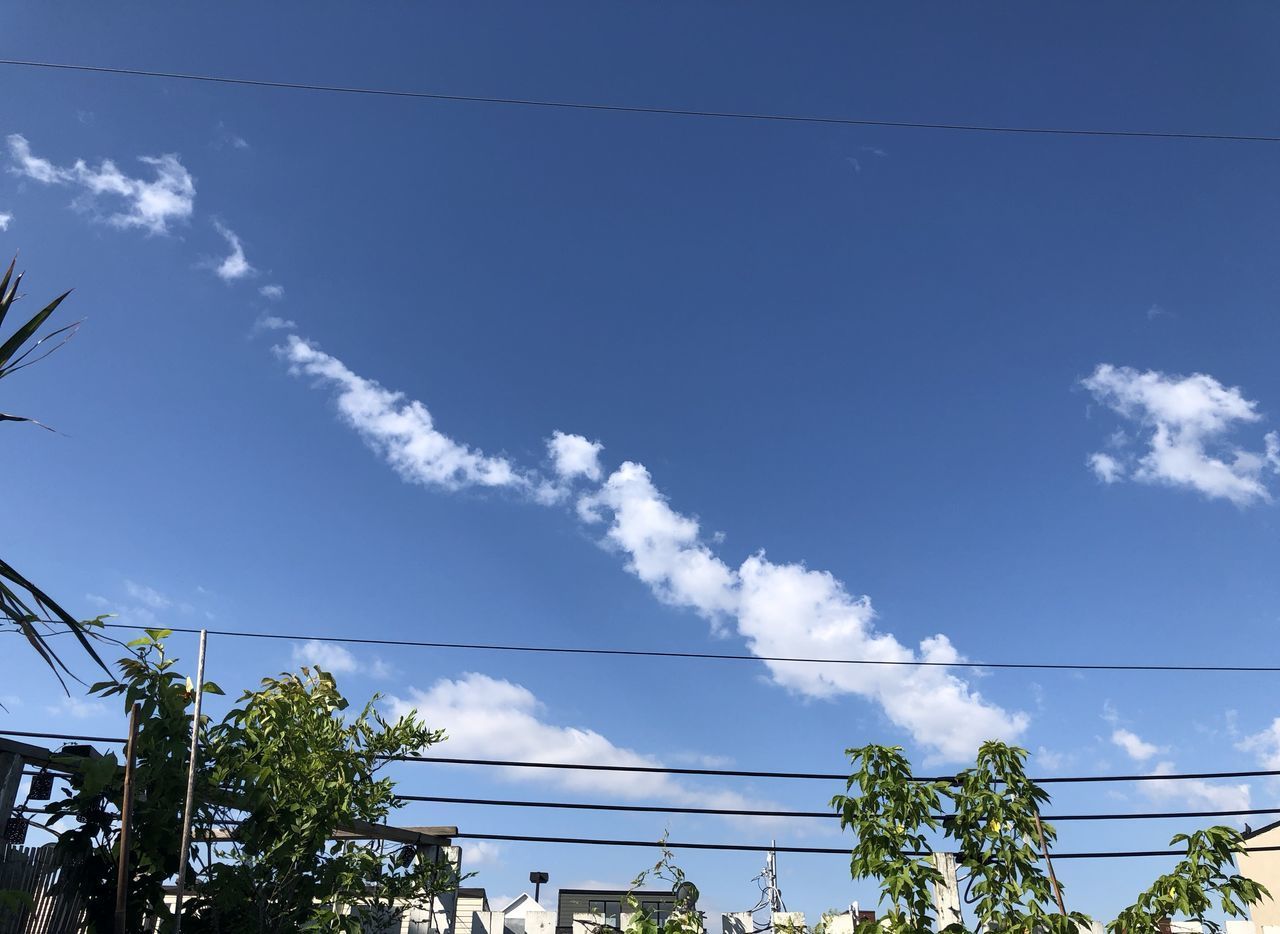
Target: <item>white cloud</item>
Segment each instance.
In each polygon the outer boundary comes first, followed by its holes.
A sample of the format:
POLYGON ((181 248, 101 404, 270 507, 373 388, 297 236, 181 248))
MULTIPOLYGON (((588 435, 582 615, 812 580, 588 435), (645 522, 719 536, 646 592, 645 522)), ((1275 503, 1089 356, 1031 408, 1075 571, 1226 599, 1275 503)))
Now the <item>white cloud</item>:
MULTIPOLYGON (((449 738, 441 749, 450 757, 498 758, 528 762, 547 761, 632 766, 662 766, 661 760, 617 745, 595 730, 554 724, 543 718, 544 707, 534 694, 522 685, 478 673, 466 673, 456 680, 440 679, 425 691, 410 687, 405 697, 387 697, 386 702, 395 717, 414 710, 429 727, 445 729, 449 738)), ((505 780, 523 782, 551 782, 571 791, 606 794, 635 800, 655 798, 686 805, 732 808, 758 808, 764 805, 732 791, 690 786, 662 773, 595 772, 568 770, 543 770, 514 768, 500 773, 505 780)))
POLYGON ((0 232, 7 231, 13 219, 13 214, 6 212, 0 212, 0 232))
MULTIPOLYGON (((1190 808, 1221 810, 1239 810, 1249 808, 1251 798, 1250 787, 1246 784, 1230 784, 1193 779, 1189 780, 1148 781, 1141 783, 1144 791, 1151 800, 1166 802, 1179 802, 1190 808)), ((1159 775, 1177 772, 1172 762, 1163 761, 1158 763, 1151 774, 1159 775)))
POLYGON ((516 471, 507 459, 484 455, 438 431, 431 415, 425 406, 355 374, 341 362, 296 335, 289 335, 284 345, 275 349, 291 366, 291 372, 316 377, 336 390, 339 411, 345 421, 407 481, 454 490, 469 486, 529 488, 530 480, 516 471))
POLYGON ((7 138, 12 164, 9 171, 43 184, 70 185, 84 190, 84 199, 77 204, 90 209, 108 224, 121 228, 141 228, 152 234, 167 234, 171 222, 187 220, 193 212, 195 193, 194 180, 175 154, 139 157, 139 161, 153 169, 154 178, 147 180, 126 175, 110 160, 104 159, 95 170, 80 158, 70 167, 61 167, 32 153, 29 143, 22 134, 10 134, 7 138), (115 210, 99 211, 99 203, 103 200, 123 201, 123 206, 115 210))
POLYGON ((393 673, 394 669, 378 657, 365 663, 346 648, 338 644, 314 640, 310 640, 306 642, 292 645, 291 656, 294 664, 318 667, 333 674, 364 674, 377 679, 387 678, 393 673))
POLYGON ((107 706, 100 701, 68 696, 60 699, 59 704, 46 707, 46 712, 51 715, 70 717, 74 719, 86 719, 107 714, 107 706))
POLYGON ((278 284, 265 284, 259 288, 259 294, 264 297, 274 301, 283 299, 285 292, 284 287, 278 284))
POLYGON ((72 174, 67 170, 58 168, 48 160, 35 156, 31 151, 28 140, 21 134, 8 135, 7 140, 13 165, 10 170, 13 173, 46 184, 64 183, 70 180, 72 174))
MULTIPOLYGON (((483 866, 493 866, 501 861, 502 847, 495 843, 481 840, 481 841, 468 841, 463 848, 462 859, 464 871, 483 866)), ((510 903, 496 900, 490 903, 496 905, 504 905, 510 903)))
POLYGON ((602 443, 590 441, 582 436, 555 431, 547 443, 548 451, 552 458, 556 474, 563 480, 570 480, 581 477, 591 481, 599 481, 602 475, 599 456, 603 447, 602 443))
POLYGON ((214 269, 217 276, 227 282, 234 281, 253 274, 255 270, 247 260, 240 238, 229 228, 219 221, 214 220, 214 225, 219 233, 227 242, 231 252, 214 269))
POLYGON ((1062 768, 1068 760, 1067 754, 1051 750, 1042 745, 1037 747, 1034 757, 1035 764, 1049 771, 1056 771, 1062 768))
MULTIPOLYGON (((905 730, 936 759, 968 760, 982 741, 995 738, 1013 740, 1025 731, 1030 718, 989 701, 945 666, 963 660, 944 634, 929 636, 913 649, 875 626, 876 615, 868 597, 851 595, 835 576, 794 563, 776 564, 758 552, 734 569, 716 555, 702 535, 698 520, 673 510, 642 464, 627 462, 577 499, 577 514, 586 524, 608 522, 604 544, 624 556, 626 569, 644 582, 661 602, 695 611, 721 633, 735 627, 755 655, 862 659, 901 663, 925 661, 933 666, 766 663, 774 683, 807 697, 828 698, 851 694, 875 701, 893 723, 905 730)), ((277 351, 297 373, 315 376, 337 389, 341 416, 407 481, 448 489, 476 486, 511 488, 542 504, 560 501, 567 488, 517 470, 508 460, 484 455, 437 431, 427 408, 358 375, 302 338, 291 335, 277 351)), ((599 477, 599 443, 557 431, 548 444, 561 485, 567 477, 599 477)))
POLYGON ((1127 729, 1117 728, 1111 735, 1111 742, 1125 751, 1133 760, 1141 762, 1152 758, 1162 751, 1161 747, 1141 739, 1138 735, 1127 729))
POLYGON ((254 333, 259 333, 263 331, 276 330, 293 330, 297 328, 296 322, 276 315, 260 315, 255 321, 253 327, 254 333))
MULTIPOLYGON (((1097 400, 1148 432, 1146 453, 1127 466, 1129 475, 1135 481, 1194 489, 1211 498, 1224 498, 1241 506, 1272 499, 1262 480, 1264 468, 1280 469, 1280 460, 1269 462, 1268 452, 1260 454, 1231 445, 1225 438, 1239 425, 1259 421, 1256 402, 1246 399, 1238 387, 1225 387, 1212 377, 1201 373, 1185 377, 1102 364, 1081 383, 1097 400)), ((1280 438, 1275 445, 1280 458, 1280 438)), ((1093 457, 1090 464, 1099 471, 1093 457)))
MULTIPOLYGON (((775 564, 760 553, 747 558, 736 571, 715 556, 701 537, 698 522, 673 510, 641 464, 625 463, 597 490, 579 498, 579 513, 587 522, 600 521, 608 512, 613 520, 606 534, 607 543, 627 555, 627 569, 645 582, 661 601, 694 610, 722 630, 732 618, 754 655, 844 658, 899 662, 956 662, 962 659, 944 634, 923 639, 917 651, 903 645, 891 634, 875 630, 875 612, 868 597, 853 597, 833 575, 797 564, 775 564)), ((893 723, 904 728, 936 757, 954 761, 971 757, 982 740, 994 738, 1016 739, 1030 722, 1024 713, 1007 711, 987 701, 964 681, 940 666, 814 664, 770 661, 766 662, 775 683, 808 697, 827 698, 852 693, 876 701, 893 723)))
POLYGON ((295 644, 292 648, 292 659, 295 664, 313 666, 317 666, 333 674, 355 672, 360 666, 353 654, 344 647, 331 643, 311 640, 302 644, 295 644))
POLYGON ((124 580, 124 588, 129 596, 151 610, 162 610, 170 607, 173 603, 166 595, 151 587, 137 583, 131 580, 124 580))
POLYGON ((647 584, 660 600, 670 605, 691 608, 719 627, 725 617, 737 608, 738 599, 733 572, 701 542, 698 522, 671 509, 663 495, 656 489, 646 468, 638 463, 625 462, 597 490, 582 496, 578 502, 578 513, 585 522, 599 522, 609 512, 613 521, 606 534, 607 542, 627 556, 627 569, 647 584))
POLYGON ((1237 744, 1237 748, 1243 751, 1255 753, 1264 769, 1280 769, 1280 717, 1276 717, 1265 729, 1241 739, 1237 744))
POLYGON ((1089 465, 1100 481, 1110 484, 1123 479, 1125 471, 1123 465, 1113 456, 1100 452, 1092 453, 1088 460, 1089 465))

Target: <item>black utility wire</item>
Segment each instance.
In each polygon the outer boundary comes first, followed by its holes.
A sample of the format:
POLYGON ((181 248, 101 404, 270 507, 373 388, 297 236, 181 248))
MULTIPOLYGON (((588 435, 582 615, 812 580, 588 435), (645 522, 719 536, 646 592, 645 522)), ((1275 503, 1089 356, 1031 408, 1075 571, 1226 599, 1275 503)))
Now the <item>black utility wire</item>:
MULTIPOLYGON (((848 774, 688 768, 654 766, 612 765, 437 757, 424 757, 401 755, 386 758, 399 761, 471 765, 599 771, 765 778, 848 781, 848 774)), ((1068 776, 1037 777, 1030 780, 1040 784, 1152 781, 1265 777, 1280 775, 1280 770, 1244 770, 1246 771, 1121 775, 1068 776)), ((953 782, 956 776, 914 777, 915 782, 953 782)))
MULTIPOLYGON (((473 798, 406 794, 395 796, 398 801, 467 805, 647 813, 666 813, 777 818, 814 818, 837 819, 840 815, 832 810, 813 811, 716 808, 684 806, 532 801, 522 800, 473 798)), ((1095 821, 1206 818, 1270 815, 1280 813, 1280 807, 1269 808, 1167 812, 1093 813, 1087 814, 1041 815, 1044 821, 1095 821)), ((939 814, 936 819, 946 820, 949 815, 939 814)))
MULTIPOLYGON (((711 653, 703 652, 477 643, 407 640, 207 629, 208 635, 287 641, 307 641, 347 644, 528 653, 715 660, 865 666, 1048 670, 1178 672, 1280 673, 1280 665, 1196 665, 1117 663, 1047 663, 963 661, 949 662, 908 659, 892 660, 755 655, 747 653, 711 653)), ((165 626, 170 631, 197 635, 201 629, 165 626)), ((145 627, 107 623, 105 627, 137 631, 145 627)))
POLYGON ((476 103, 587 111, 826 125, 934 130, 1005 134, 1253 142, 1280 142, 1280 135, 1053 127, 1036 127, 989 124, 868 119, 832 116, 693 109, 671 107, 622 105, 574 101, 468 95, 352 86, 303 83, 43 61, 0 59, 0 64, 18 67, 178 80, 253 87, 468 103, 476 103))
MULTIPOLYGON (((690 842, 628 840, 566 837, 551 837, 501 834, 457 833, 451 838, 462 839, 588 845, 686 849, 840 855, 847 858, 850 852, 848 848, 690 842)), ((1053 859, 1096 859, 1186 856, 1186 850, 1138 850, 1136 851, 1056 852, 1051 853, 1053 859)), ((1280 851, 1280 845, 1244 847, 1241 852, 1263 852, 1280 851)), ((928 856, 933 854, 924 852, 909 852, 902 855, 911 856, 928 856)))
MULTIPOLYGON (((847 781, 849 775, 838 773, 818 773, 649 766, 500 760, 451 757, 430 757, 403 755, 379 757, 387 761, 568 770, 713 776, 847 781)), ((1073 776, 1050 776, 1030 779, 1039 784, 1194 780, 1267 777, 1280 775, 1280 770, 1245 770, 1235 771, 1157 774, 1073 776)), ((126 741, 120 738, 23 731, 0 730, 0 735, 59 739, 122 744, 126 741)), ((953 782, 953 776, 914 777, 917 782, 953 782)))

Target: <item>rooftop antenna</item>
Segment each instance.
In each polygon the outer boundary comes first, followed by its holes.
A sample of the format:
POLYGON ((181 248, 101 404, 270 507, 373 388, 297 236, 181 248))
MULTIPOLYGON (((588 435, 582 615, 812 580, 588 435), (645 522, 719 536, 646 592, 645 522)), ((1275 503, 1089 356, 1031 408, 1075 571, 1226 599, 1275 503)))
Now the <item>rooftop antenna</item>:
MULTIPOLYGON (((767 854, 764 868, 755 878, 760 890, 760 899, 749 913, 753 916, 762 911, 773 913, 787 911, 778 882, 776 863, 776 840, 773 840, 767 854)), ((771 918, 762 923, 752 920, 755 934, 771 931, 771 918)))
POLYGON ((766 867, 765 872, 768 898, 771 912, 780 912, 785 910, 778 882, 776 866, 776 838, 771 843, 771 848, 766 856, 766 867))

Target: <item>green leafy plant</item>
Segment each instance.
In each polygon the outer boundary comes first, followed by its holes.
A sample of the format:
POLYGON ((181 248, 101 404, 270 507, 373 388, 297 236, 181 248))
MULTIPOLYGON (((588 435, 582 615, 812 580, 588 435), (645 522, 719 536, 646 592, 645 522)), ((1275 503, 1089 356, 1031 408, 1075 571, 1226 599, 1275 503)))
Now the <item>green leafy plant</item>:
MULTIPOLYGON (((845 826, 858 836, 850 864, 853 877, 878 879, 882 890, 881 902, 890 904, 883 924, 889 931, 915 934, 932 929, 935 910, 931 889, 942 880, 929 851, 930 835, 954 842, 958 869, 968 880, 968 901, 975 917, 974 930, 1028 934, 1074 934, 1092 924, 1086 915, 1060 909, 1053 879, 1040 867, 1056 837, 1054 828, 1040 819, 1040 809, 1050 796, 1025 774, 1026 750, 996 742, 981 745, 975 766, 960 773, 953 782, 916 780, 900 748, 871 745, 849 750, 854 768, 846 786, 851 793, 832 799, 845 826), (938 813, 944 800, 952 803, 951 814, 938 813)), ((1209 931, 1219 927, 1205 916, 1215 905, 1228 916, 1239 917, 1270 893, 1259 884, 1229 871, 1233 855, 1243 848, 1241 835, 1227 826, 1174 836, 1173 845, 1186 844, 1186 856, 1107 926, 1108 934, 1158 934, 1162 920, 1179 915, 1201 922, 1209 931)), ((970 930, 961 922, 943 928, 956 934, 970 930)), ((881 924, 862 923, 858 930, 870 934, 881 924)))
POLYGON ((667 847, 665 834, 661 842, 661 857, 655 864, 638 874, 633 880, 623 900, 631 914, 625 931, 629 934, 705 934, 705 917, 696 907, 700 892, 677 864, 673 852, 667 847), (641 904, 633 893, 652 879, 656 879, 668 884, 676 899, 674 906, 663 923, 641 904))
POLYGON ((845 750, 854 765, 845 790, 858 793, 834 796, 830 803, 839 815, 841 827, 852 829, 856 836, 850 867, 853 879, 875 878, 881 884, 881 904, 886 906, 883 927, 893 934, 915 934, 933 930, 935 912, 932 887, 943 879, 928 853, 929 836, 939 830, 941 801, 951 793, 944 782, 917 782, 900 746, 868 745, 845 750))
MULTIPOLYGON (((59 629, 71 632, 92 660, 109 673, 90 640, 95 628, 101 628, 102 618, 86 621, 78 620, 47 594, 5 561, 0 560, 0 623, 23 636, 66 689, 65 675, 75 678, 69 667, 48 641, 48 635, 59 629)), ((56 329, 41 336, 36 334, 70 292, 63 292, 5 338, 0 338, 0 379, 7 377, 43 359, 61 347, 77 330, 79 322, 56 329), (46 342, 59 337, 59 341, 32 357, 46 342)), ((24 274, 14 275, 16 258, 0 278, 0 329, 21 296, 18 291, 24 274)), ((27 422, 45 427, 31 418, 0 411, 0 422, 27 422)))
MULTIPOLYGON (((171 632, 153 628, 129 644, 134 653, 118 662, 121 678, 92 685, 90 693, 103 697, 121 697, 127 712, 136 701, 141 707, 135 744, 134 803, 127 887, 130 930, 139 930, 144 915, 167 919, 163 885, 177 870, 181 839, 180 831, 185 796, 194 685, 175 670, 176 660, 167 656, 163 641, 171 632)), ((58 835, 57 847, 77 868, 67 880, 83 897, 92 931, 112 931, 117 879, 124 774, 121 760, 112 752, 98 759, 77 760, 65 797, 46 806, 47 828, 58 835), (58 832, 54 826, 63 818, 73 818, 76 826, 58 832)), ((206 693, 222 694, 216 683, 205 683, 206 693)))
POLYGON ((235 825, 235 833, 212 862, 192 908, 192 930, 271 932, 286 930, 359 931, 361 920, 341 907, 386 905, 418 884, 429 890, 447 883, 438 870, 424 865, 418 874, 387 869, 388 854, 357 840, 334 840, 335 834, 358 823, 380 824, 402 803, 395 797, 393 780, 378 775, 390 756, 418 752, 444 739, 443 731, 427 728, 412 713, 390 724, 376 709, 377 695, 349 720, 343 715, 349 706, 329 672, 303 667, 302 673, 264 679, 259 690, 242 695, 239 706, 209 733, 210 777, 224 799, 214 810, 235 825))
POLYGON ((970 901, 978 923, 987 931, 1042 931, 1051 934, 1071 934, 1090 925, 1090 918, 1080 913, 1066 914, 1045 909, 1055 901, 1049 878, 1041 867, 1043 850, 1057 838, 1053 827, 1040 822, 1040 807, 1050 796, 1025 775, 1025 749, 991 741, 981 745, 975 766, 960 773, 952 790, 953 814, 944 821, 944 833, 958 843, 957 865, 968 874, 970 901))
POLYGON ((1180 915, 1199 922, 1208 931, 1217 932, 1221 927, 1205 915, 1215 907, 1229 917, 1245 917, 1249 907, 1271 896, 1265 886, 1229 871, 1235 854, 1244 849, 1244 840, 1239 832, 1227 826, 1216 826, 1188 834, 1176 834, 1171 841, 1172 846, 1186 845, 1186 853, 1172 871, 1161 876, 1113 921, 1106 926, 1109 934, 1158 934, 1163 919, 1180 915))

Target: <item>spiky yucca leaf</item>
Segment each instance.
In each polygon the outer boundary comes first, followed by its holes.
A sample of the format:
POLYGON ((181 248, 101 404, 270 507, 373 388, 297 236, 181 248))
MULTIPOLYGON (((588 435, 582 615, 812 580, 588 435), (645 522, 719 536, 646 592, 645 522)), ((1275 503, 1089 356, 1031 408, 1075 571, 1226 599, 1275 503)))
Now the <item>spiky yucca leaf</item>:
MULTIPOLYGON (((0 559, 0 620, 12 624, 27 640, 42 659, 54 672, 65 689, 64 673, 76 677, 48 642, 53 627, 64 626, 74 635, 91 658, 103 669, 109 671, 89 640, 90 628, 96 621, 86 622, 77 620, 44 592, 4 561, 0 559)), ((54 330, 33 341, 38 330, 70 293, 66 292, 54 299, 0 344, 0 379, 48 356, 73 336, 80 322, 54 330), (26 359, 45 342, 61 335, 61 340, 34 358, 26 359)), ((19 297, 18 290, 23 274, 14 275, 16 257, 0 279, 0 328, 19 297)), ((40 425, 34 419, 0 412, 0 421, 25 421, 40 425)))

